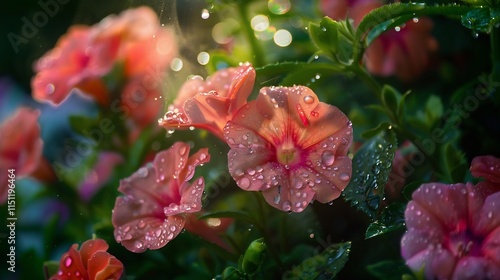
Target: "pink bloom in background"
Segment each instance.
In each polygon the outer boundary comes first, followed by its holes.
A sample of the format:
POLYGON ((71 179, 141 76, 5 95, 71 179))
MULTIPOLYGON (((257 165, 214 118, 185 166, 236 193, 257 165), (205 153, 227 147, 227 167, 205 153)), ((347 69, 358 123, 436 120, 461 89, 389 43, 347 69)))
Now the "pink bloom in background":
POLYGON ((402 255, 409 267, 416 272, 423 269, 426 279, 498 279, 500 271, 500 192, 495 192, 496 189, 485 185, 459 184, 449 185, 437 183, 431 183, 420 186, 412 195, 413 200, 408 203, 405 213, 407 230, 401 241, 402 255))
MULTIPOLYGON (((424 71, 429 63, 429 55, 438 48, 438 44, 431 33, 433 24, 431 20, 422 16, 421 18, 415 18, 396 28, 385 32, 372 42, 365 52, 364 60, 367 68, 372 74, 383 76, 389 76, 396 75, 400 80, 407 81, 413 79, 424 71)), ((335 20, 343 20, 347 17, 352 18, 356 27, 368 13, 374 9, 382 6, 383 2, 376 0, 321 0, 321 8, 323 13, 335 20)))
POLYGON ((81 198, 85 201, 89 201, 92 197, 110 178, 112 174, 115 167, 119 164, 123 163, 123 157, 119 154, 112 152, 105 152, 100 153, 96 162, 92 170, 88 172, 85 178, 81 183, 78 190, 81 198))
POLYGON ((223 129, 226 124, 234 115, 246 102, 249 95, 251 94, 255 80, 255 70, 248 62, 236 68, 229 68, 218 71, 204 81, 198 78, 187 80, 179 91, 178 95, 163 118, 159 120, 159 125, 165 128, 170 129, 194 127, 204 129, 209 131, 223 140, 223 129))
POLYGON ((93 26, 73 26, 58 42, 55 48, 50 51, 35 64, 35 70, 37 74, 32 81, 33 97, 38 101, 51 103, 57 105, 64 101, 74 88, 94 98, 98 103, 115 107, 123 106, 125 112, 142 125, 154 121, 162 107, 163 102, 158 97, 162 96, 161 87, 161 82, 172 58, 176 55, 177 51, 174 32, 170 29, 161 27, 158 18, 153 10, 146 6, 127 10, 116 16, 110 16, 93 26), (125 85, 116 84, 118 80, 105 84, 103 78, 117 65, 123 66, 124 78, 125 85), (111 99, 113 93, 123 87, 125 91, 121 99, 121 105, 117 106, 111 99))
POLYGON ((164 246, 181 232, 186 222, 186 216, 192 213, 199 212, 201 208, 201 198, 204 187, 204 181, 201 176, 192 183, 187 182, 194 176, 195 167, 208 162, 210 158, 207 147, 200 150, 189 158, 190 147, 187 143, 177 142, 170 148, 157 154, 153 163, 141 168, 128 178, 121 180, 118 190, 125 195, 116 199, 112 217, 115 239, 132 252, 142 252, 148 249, 158 249, 164 246))
POLYGON ((479 178, 481 177, 485 179, 485 182, 489 182, 498 186, 499 186, 500 182, 500 159, 493 156, 478 156, 473 159, 471 165, 470 170, 473 176, 479 178))
POLYGON ((98 279, 103 280, 107 279, 119 280, 123 272, 123 264, 115 257, 107 252, 108 244, 103 239, 96 239, 94 240, 88 240, 83 243, 79 251, 77 249, 79 244, 74 244, 61 258, 59 272, 50 278, 52 280, 68 280, 73 279, 96 280, 98 279))
POLYGON ((40 127, 38 123, 38 118, 40 114, 39 110, 21 107, 11 116, 0 125, 0 170, 2 170, 0 177, 0 203, 4 203, 7 199, 8 183, 8 170, 14 168, 16 179, 27 176, 33 173, 44 164, 42 158, 43 142, 40 136, 40 127))
POLYGON ((224 128, 224 135, 231 149, 228 154, 229 168, 230 173, 241 189, 252 191, 262 191, 267 202, 274 207, 284 211, 302 212, 313 199, 325 204, 339 197, 351 178, 351 159, 346 155, 352 142, 352 129, 351 122, 338 108, 319 101, 315 93, 303 85, 294 87, 268 87, 262 88, 256 100, 246 104, 224 128))

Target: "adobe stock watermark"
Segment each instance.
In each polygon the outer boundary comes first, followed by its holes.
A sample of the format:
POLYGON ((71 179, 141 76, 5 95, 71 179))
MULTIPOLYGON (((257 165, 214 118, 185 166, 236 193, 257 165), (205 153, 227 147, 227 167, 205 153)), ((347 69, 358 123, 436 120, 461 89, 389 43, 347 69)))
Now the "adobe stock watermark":
POLYGON ((12 47, 16 54, 19 52, 19 46, 22 44, 27 44, 29 40, 33 38, 37 35, 40 28, 42 28, 48 24, 50 18, 52 18, 57 15, 60 10, 61 6, 67 4, 71 0, 39 0, 37 3, 40 8, 41 9, 37 11, 29 18, 24 15, 21 19, 22 25, 20 35, 13 32, 8 32, 7 37, 12 47))
POLYGON ((474 91, 467 95, 461 102, 453 104, 449 109, 444 112, 442 119, 443 122, 441 126, 432 129, 428 137, 421 139, 417 139, 413 144, 418 148, 408 160, 404 159, 405 162, 397 166, 398 170, 396 175, 394 171, 389 174, 389 179, 391 180, 404 183, 405 178, 406 178, 413 174, 416 168, 424 164, 426 158, 432 155, 436 150, 437 144, 443 144, 446 140, 446 131, 442 128, 451 129, 458 129, 463 119, 469 118, 471 114, 479 108, 480 103, 489 97, 500 88, 500 83, 493 81, 491 75, 483 75, 478 78, 479 84, 474 91))

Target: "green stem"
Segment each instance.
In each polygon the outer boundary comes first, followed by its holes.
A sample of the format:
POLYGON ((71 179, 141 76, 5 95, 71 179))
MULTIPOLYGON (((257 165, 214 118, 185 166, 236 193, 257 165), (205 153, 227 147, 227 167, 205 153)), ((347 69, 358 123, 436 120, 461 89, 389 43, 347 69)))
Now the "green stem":
POLYGON ((260 67, 265 65, 265 57, 264 52, 261 46, 255 37, 253 29, 251 28, 251 24, 247 16, 248 12, 247 4, 241 3, 238 7, 238 11, 242 25, 243 30, 251 47, 251 51, 253 52, 253 58, 254 58, 252 63, 254 67, 260 67))
POLYGON ((279 268, 283 268, 284 266, 279 257, 279 255, 276 249, 273 245, 274 244, 270 237, 270 235, 265 225, 266 225, 266 222, 268 215, 264 212, 265 206, 262 200, 262 195, 259 193, 255 192, 255 198, 257 199, 258 203, 258 211, 259 217, 258 222, 256 225, 263 236, 265 242, 267 247, 268 251, 273 259, 274 259, 279 268))
POLYGON ((492 81, 495 82, 500 82, 500 28, 496 27, 493 27, 490 34, 491 47, 492 71, 492 81))
POLYGON ((367 72, 365 68, 357 64, 352 64, 349 68, 352 72, 358 75, 367 85, 372 91, 372 92, 381 104, 382 102, 382 88, 380 84, 367 72))

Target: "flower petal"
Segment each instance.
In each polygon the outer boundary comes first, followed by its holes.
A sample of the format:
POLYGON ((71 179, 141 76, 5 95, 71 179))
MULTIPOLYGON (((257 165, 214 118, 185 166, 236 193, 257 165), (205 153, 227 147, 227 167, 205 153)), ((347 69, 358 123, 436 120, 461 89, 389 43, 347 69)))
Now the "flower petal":
POLYGON ((92 256, 96 253, 100 251, 106 252, 107 251, 109 247, 105 240, 101 239, 96 239, 94 240, 88 240, 84 242, 81 246, 80 250, 80 254, 84 265, 88 270, 88 263, 92 256))
POLYGON ((92 255, 92 256, 89 260, 88 269, 89 279, 102 280, 106 280, 110 279, 115 280, 119 280, 123 272, 123 265, 118 259, 107 252, 103 251, 99 251, 92 255))
POLYGON ((464 257, 459 260, 457 264, 452 279, 497 279, 500 274, 500 266, 499 266, 486 259, 479 257, 464 257))
POLYGON ((80 277, 84 279, 88 279, 87 271, 84 266, 79 252, 77 250, 79 244, 73 244, 67 252, 63 254, 60 260, 60 265, 59 272, 55 275, 50 278, 52 280, 68 280, 73 279, 76 277, 80 277))
POLYGON ((470 171, 474 177, 480 177, 484 178, 489 181, 500 184, 500 159, 493 156, 478 156, 473 159, 471 164, 470 171))

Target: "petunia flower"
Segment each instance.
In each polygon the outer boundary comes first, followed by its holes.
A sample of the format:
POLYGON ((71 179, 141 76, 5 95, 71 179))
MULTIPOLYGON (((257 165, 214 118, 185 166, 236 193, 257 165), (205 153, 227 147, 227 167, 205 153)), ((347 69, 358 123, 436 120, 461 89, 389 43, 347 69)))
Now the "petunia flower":
POLYGON ((161 88, 163 78, 172 58, 176 55, 177 49, 173 30, 160 26, 157 14, 149 7, 140 7, 123 11, 120 15, 107 17, 97 24, 92 26, 73 26, 68 31, 57 43, 55 48, 51 50, 35 63, 36 76, 32 80, 33 97, 40 102, 47 102, 58 105, 66 99, 73 89, 96 100, 102 106, 109 106, 115 111, 119 109, 143 126, 156 120, 161 106, 160 100, 154 99, 162 95, 161 88), (117 95, 122 89, 124 94, 117 95), (140 105, 141 109, 136 108, 140 105))
POLYGON ((172 129, 194 127, 207 130, 223 140, 223 129, 226 124, 234 115, 246 102, 249 95, 251 94, 255 80, 255 70, 248 62, 238 67, 234 68, 229 68, 218 71, 204 81, 198 78, 191 79, 184 83, 172 105, 170 105, 167 112, 164 117, 158 120, 159 125, 167 129, 172 129))
POLYGON ((407 230, 401 241, 401 247, 402 255, 409 267, 415 271, 423 271, 426 279, 497 279, 500 274, 500 202, 500 192, 495 192, 495 188, 486 185, 458 184, 449 185, 438 183, 429 183, 421 186, 414 192, 405 212, 407 230))
POLYGON ((470 168, 471 173, 475 177, 480 177, 485 178, 486 181, 495 184, 500 184, 500 159, 493 156, 478 156, 473 159, 470 168))
POLYGON ((79 251, 77 249, 79 244, 74 244, 61 258, 59 272, 51 277, 50 280, 68 280, 72 279, 95 280, 113 279, 116 280, 120 279, 123 272, 123 264, 115 257, 107 252, 108 244, 103 239, 96 239, 94 240, 88 240, 83 243, 79 251))
POLYGON ((265 87, 261 89, 257 99, 246 104, 224 128, 224 136, 231 149, 228 154, 229 171, 240 188, 250 191, 262 191, 267 203, 283 211, 302 212, 313 199, 325 204, 337 198, 351 179, 351 159, 346 155, 352 142, 352 125, 348 118, 336 107, 319 101, 315 93, 309 88, 302 86, 293 87, 265 87))
POLYGON ((40 127, 38 123, 38 118, 40 114, 39 110, 22 107, 15 111, 15 113, 3 122, 0 126, 0 170, 2 170, 0 177, 0 203, 6 202, 8 191, 8 170, 12 169, 16 179, 28 176, 34 173, 48 163, 44 161, 42 156, 43 142, 40 136, 40 127))
POLYGON ((164 246, 181 232, 187 220, 186 215, 200 211, 201 207, 201 198, 204 187, 204 180, 201 176, 192 183, 187 182, 194 176, 195 167, 208 162, 210 158, 207 148, 200 149, 197 153, 189 157, 190 148, 187 143, 177 142, 169 149, 158 153, 152 163, 141 168, 128 178, 121 180, 118 190, 125 195, 117 198, 113 209, 112 222, 115 228, 114 233, 115 239, 129 250, 133 252, 142 252, 148 249, 158 249, 164 246))
MULTIPOLYGON (((390 76, 394 75, 404 81, 408 81, 414 78, 423 72, 430 62, 430 56, 438 47, 438 43, 431 33, 433 25, 429 18, 422 17, 412 19, 401 25, 385 32, 372 42, 365 52, 364 61, 368 71, 376 75, 383 76, 390 76)), ((357 27, 364 17, 374 9, 381 7, 384 3, 378 0, 322 0, 320 6, 324 14, 336 20, 343 20, 347 17, 351 18, 357 27)))

